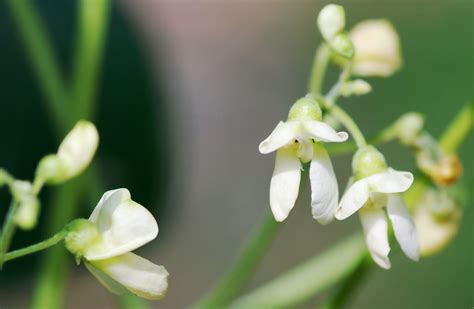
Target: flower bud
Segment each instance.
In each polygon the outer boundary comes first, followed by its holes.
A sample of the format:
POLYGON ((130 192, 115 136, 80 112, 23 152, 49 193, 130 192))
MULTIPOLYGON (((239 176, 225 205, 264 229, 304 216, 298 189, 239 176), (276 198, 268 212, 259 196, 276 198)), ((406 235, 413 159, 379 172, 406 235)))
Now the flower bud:
POLYGON ((375 147, 369 145, 358 149, 353 158, 352 165, 355 180, 357 180, 379 173, 383 172, 387 170, 387 165, 384 157, 382 153, 378 151, 375 147))
POLYGON ((416 225, 420 246, 420 254, 423 256, 429 256, 439 252, 447 246, 457 233, 462 213, 460 209, 453 200, 449 198, 445 191, 435 190, 429 190, 424 195, 420 202, 415 205, 415 213, 414 220, 416 225))
POLYGON ((291 108, 288 115, 288 120, 313 120, 322 121, 322 112, 320 107, 318 103, 314 98, 308 96, 300 99, 295 102, 291 108))
POLYGON ((345 33, 340 33, 342 34, 337 34, 332 40, 328 41, 328 43, 331 49, 339 55, 345 58, 350 59, 354 56, 354 47, 352 42, 349 38, 345 33))
POLYGON ((457 182, 463 173, 463 167, 461 162, 459 158, 456 154, 448 154, 442 153, 434 158, 429 150, 422 149, 416 154, 417 163, 420 169, 426 174, 430 177, 433 182, 441 186, 448 186, 452 185, 457 182))
POLYGON ((319 13, 317 21, 319 29, 323 37, 327 41, 331 41, 335 36, 343 31, 345 27, 345 12, 343 7, 339 5, 332 4, 328 4, 319 13))
POLYGON ((418 136, 423 128, 424 122, 424 118, 422 114, 414 112, 410 112, 403 115, 395 122, 394 127, 394 132, 396 136, 400 141, 402 143, 409 146, 415 145, 418 136))
POLYGON ((391 75, 401 67, 402 62, 400 48, 400 41, 397 32, 389 21, 381 19, 382 20, 369 20, 363 21, 356 25, 351 31, 349 35, 354 45, 355 53, 353 61, 352 71, 354 75, 365 76, 375 76, 386 77, 391 75))
POLYGON ((100 241, 101 237, 98 229, 96 225, 92 222, 86 219, 76 219, 70 223, 67 227, 67 235, 65 238, 65 243, 66 247, 70 252, 76 256, 76 260, 79 261, 84 255, 86 251, 100 241))
POLYGON ((372 90, 371 85, 367 82, 363 80, 359 79, 351 81, 345 83, 341 88, 340 92, 342 96, 347 97, 354 95, 360 96, 368 93, 372 90))
POLYGON ((41 160, 36 171, 36 176, 43 182, 54 184, 58 184, 66 181, 80 174, 90 163, 97 149, 99 137, 97 130, 92 123, 85 121, 79 121, 73 129, 67 135, 60 145, 56 155, 48 155, 41 160))
POLYGON ((15 224, 24 230, 29 230, 35 227, 36 225, 39 213, 39 200, 33 192, 31 183, 27 181, 14 180, 11 187, 13 197, 17 202, 19 204, 13 218, 15 224))

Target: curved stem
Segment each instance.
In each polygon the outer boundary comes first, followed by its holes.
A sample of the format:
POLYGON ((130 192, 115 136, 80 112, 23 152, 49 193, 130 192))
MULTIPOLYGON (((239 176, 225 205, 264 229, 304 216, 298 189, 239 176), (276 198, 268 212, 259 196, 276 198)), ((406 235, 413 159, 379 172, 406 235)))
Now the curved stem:
POLYGON ((5 253, 4 262, 8 261, 27 255, 40 251, 55 245, 63 240, 67 236, 67 231, 62 230, 50 238, 38 243, 21 249, 15 250, 6 254, 5 253))
POLYGON ((315 54, 308 87, 309 92, 316 95, 321 93, 325 74, 329 60, 330 56, 330 49, 326 44, 322 44, 316 51, 315 54))
POLYGON ((0 269, 1 269, 5 260, 5 254, 9 247, 15 231, 14 217, 19 205, 16 201, 12 201, 7 214, 4 221, 3 226, 2 232, 0 238, 0 269))
POLYGON ((242 286, 250 277, 257 266, 257 262, 261 259, 278 230, 279 224, 274 218, 271 212, 267 209, 263 219, 257 227, 243 249, 235 263, 230 270, 220 281, 212 291, 195 306, 197 308, 216 308, 221 307, 229 302, 237 293, 242 286))
POLYGON ((359 148, 367 145, 365 138, 358 126, 348 114, 341 108, 337 105, 333 105, 330 110, 331 114, 341 122, 349 131, 354 139, 357 146, 359 148))

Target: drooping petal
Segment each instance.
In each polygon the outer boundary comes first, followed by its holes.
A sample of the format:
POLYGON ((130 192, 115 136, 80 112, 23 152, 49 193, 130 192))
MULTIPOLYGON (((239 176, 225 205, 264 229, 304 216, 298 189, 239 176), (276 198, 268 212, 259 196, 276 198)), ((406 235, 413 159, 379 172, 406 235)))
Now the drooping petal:
POLYGON ((288 144, 295 139, 300 125, 300 121, 290 121, 284 122, 280 121, 279 123, 272 132, 265 140, 260 143, 259 147, 259 151, 263 154, 270 153, 288 144))
POLYGON ((400 172, 390 168, 385 172, 375 174, 357 181, 349 188, 342 198, 340 203, 336 210, 336 218, 342 220, 350 216, 362 207, 368 199, 371 192, 378 193, 398 193, 406 191, 410 187, 413 182, 413 175, 408 172, 400 172))
POLYGON ((84 264, 88 270, 92 273, 97 280, 112 293, 119 295, 125 294, 128 290, 123 286, 119 283, 97 268, 90 264, 89 262, 85 261, 84 264))
POLYGON ((362 208, 359 212, 364 232, 367 245, 372 258, 379 266, 385 269, 389 269, 391 266, 388 256, 390 249, 388 238, 388 223, 383 209, 371 208, 362 208))
POLYGON ((400 194, 388 194, 387 213, 392 223, 395 236, 403 252, 411 259, 417 261, 419 260, 419 244, 415 224, 408 211, 400 194))
POLYGON ((318 141, 325 142, 343 142, 348 139, 348 135, 345 131, 337 132, 330 126, 326 123, 314 120, 303 121, 303 125, 309 135, 313 138, 318 141))
POLYGON ((270 201, 271 209, 276 220, 280 222, 286 219, 294 205, 298 195, 301 175, 301 163, 293 150, 281 148, 277 152, 275 162, 275 166, 270 185, 270 201))
POLYGON ((115 284, 110 285, 110 282, 119 284, 134 294, 147 299, 156 300, 164 297, 168 288, 168 278, 169 274, 163 266, 157 265, 139 256, 132 253, 127 253, 122 255, 107 259, 89 262, 89 269, 94 268, 98 269, 100 272, 93 273, 103 284, 106 283, 108 288, 112 287, 114 292, 122 292, 115 284), (102 278, 97 275, 105 274, 110 277, 113 281, 102 278))
POLYGON ((89 248, 84 256, 88 261, 101 259, 105 259, 132 251, 154 239, 158 233, 158 225, 152 214, 145 208, 131 199, 130 192, 126 189, 117 189, 105 193, 91 215, 89 220, 97 224, 102 239, 89 248))
POLYGON ((330 222, 334 219, 335 210, 338 204, 338 189, 337 180, 328 154, 324 147, 318 144, 314 144, 313 158, 310 167, 311 195, 312 217, 322 224, 326 224, 330 222))

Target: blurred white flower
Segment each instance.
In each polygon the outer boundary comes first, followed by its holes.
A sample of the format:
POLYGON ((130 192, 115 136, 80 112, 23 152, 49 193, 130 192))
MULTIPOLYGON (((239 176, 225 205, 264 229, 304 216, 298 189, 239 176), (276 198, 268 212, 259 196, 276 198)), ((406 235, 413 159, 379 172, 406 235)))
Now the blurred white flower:
POLYGON ((459 226, 462 212, 453 200, 449 198, 445 191, 437 190, 428 190, 419 203, 415 205, 415 212, 414 219, 419 237, 420 247, 420 255, 425 256, 436 254, 447 246, 457 233, 459 226))
POLYGON ((33 192, 32 188, 32 184, 28 181, 14 180, 12 183, 11 188, 13 196, 19 205, 14 215, 14 221, 17 226, 24 230, 30 230, 36 226, 39 213, 40 203, 37 197, 33 192))
POLYGON ((328 4, 321 10, 318 16, 317 22, 321 33, 323 37, 326 41, 330 41, 338 34, 344 31, 345 25, 345 12, 343 7, 339 5, 332 4, 328 4))
POLYGON ((168 286, 168 271, 163 267, 130 252, 155 239, 158 233, 158 225, 151 213, 145 208, 132 200, 129 191, 125 189, 117 189, 105 193, 91 215, 88 220, 82 220, 74 221, 69 228, 69 231, 65 240, 67 249, 74 254, 78 260, 83 259, 87 268, 100 282, 112 292, 120 294, 128 290, 138 296, 148 299, 159 299, 165 296, 168 286))
POLYGON ((354 26, 349 35, 355 49, 355 53, 353 61, 352 71, 354 75, 365 76, 377 76, 386 77, 391 75, 401 67, 402 61, 400 47, 400 41, 397 33, 395 29, 389 21, 382 19, 377 20, 366 20, 361 22, 354 26))
POLYGON ((409 189, 413 181, 413 175, 408 172, 403 172, 384 167, 385 162, 375 162, 384 157, 371 146, 361 157, 356 152, 354 168, 354 175, 360 175, 366 170, 370 170, 368 175, 359 176, 356 181, 350 183, 335 212, 335 217, 339 220, 345 219, 358 211, 361 219, 368 249, 374 261, 383 268, 387 269, 391 266, 388 256, 390 249, 388 237, 388 223, 384 209, 386 206, 386 212, 392 224, 396 239, 404 253, 410 258, 416 261, 419 259, 419 247, 415 225, 408 212, 400 193, 409 189), (378 168, 373 170, 374 165, 378 168))
POLYGON ((66 136, 60 145, 57 154, 49 155, 43 158, 40 162, 37 169, 37 176, 42 182, 57 184, 68 180, 78 175, 90 164, 97 149, 99 140, 99 136, 96 127, 91 122, 80 120, 75 126, 66 136))
POLYGON ((275 219, 280 222, 286 219, 294 205, 298 195, 301 175, 302 164, 311 161, 310 170, 310 176, 312 192, 312 213, 314 218, 324 224, 329 222, 333 219, 338 200, 338 188, 336 179, 328 153, 321 143, 326 142, 342 142, 348 139, 347 132, 337 132, 331 127, 325 123, 314 119, 321 119, 321 112, 316 101, 304 98, 296 102, 290 111, 288 121, 279 123, 270 135, 259 146, 259 150, 263 155, 276 151, 275 166, 270 186, 270 203, 275 219))
POLYGON ((394 131, 395 135, 400 141, 402 143, 409 146, 416 146, 417 139, 420 135, 422 131, 424 124, 424 118, 422 114, 414 112, 410 112, 403 115, 395 122, 394 127, 394 131))

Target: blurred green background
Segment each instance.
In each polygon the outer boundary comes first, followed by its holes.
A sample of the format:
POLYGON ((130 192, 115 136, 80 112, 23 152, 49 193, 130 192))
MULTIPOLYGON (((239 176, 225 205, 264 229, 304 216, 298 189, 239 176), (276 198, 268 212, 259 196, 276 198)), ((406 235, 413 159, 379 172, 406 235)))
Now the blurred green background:
MULTIPOLYGON (((163 308, 184 308, 205 293, 231 262, 239 247, 266 207, 273 157, 258 154, 257 145, 286 114, 291 102, 304 95, 314 50, 321 40, 315 22, 318 11, 328 2, 314 1, 171 1, 124 0, 113 2, 98 87, 96 123, 102 138, 96 162, 106 188, 128 187, 135 200, 148 207, 156 215, 161 235, 141 252, 150 259, 167 267, 172 276, 168 298, 151 305, 163 308)), ((473 98, 474 38, 474 1, 444 0, 386 1, 338 1, 345 6, 349 26, 365 18, 388 18, 398 29, 402 44, 404 68, 390 79, 369 79, 374 91, 369 95, 341 102, 368 135, 373 134, 406 111, 419 111, 426 115, 426 128, 437 137, 463 105, 473 98)), ((470 195, 459 234, 444 252, 416 263, 410 262, 396 247, 391 251, 392 271, 375 269, 350 303, 351 308, 470 308, 474 306, 473 223, 474 212, 470 195)), ((38 160, 44 155, 56 151, 53 126, 24 48, 5 4, 0 3, 0 139, 0 165, 19 178, 31 179, 38 160)), ((249 289, 319 252, 360 227, 357 217, 321 228, 310 216, 308 192, 304 193, 274 242, 249 289)), ((70 75, 75 47, 76 1, 31 1, 42 17, 65 77, 70 75)), ((0 308, 20 308, 28 306, 35 281, 40 254, 9 263, 0 274, 0 308)), ((114 308, 118 303, 81 267, 74 267, 67 287, 66 308, 114 308)), ((394 143, 382 147, 390 165, 402 170, 413 170, 415 166, 411 153, 394 143)), ((474 144, 471 134, 460 152, 465 168, 463 181, 472 189, 474 144)), ((44 223, 36 231, 17 233, 13 247, 21 247, 46 237, 44 223)), ((341 188, 350 174, 350 156, 338 156, 333 161, 341 188)), ((50 197, 54 188, 47 188, 42 196, 43 205, 41 222, 45 222, 52 211, 50 197)), ((94 205, 87 198, 81 199, 80 216, 87 217, 94 205)), ((0 219, 4 216, 9 201, 6 190, 0 191, 0 219)), ((334 81, 337 71, 333 67, 326 80, 334 81)), ((322 300, 317 298, 308 307, 322 300)))

